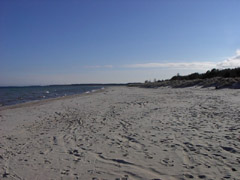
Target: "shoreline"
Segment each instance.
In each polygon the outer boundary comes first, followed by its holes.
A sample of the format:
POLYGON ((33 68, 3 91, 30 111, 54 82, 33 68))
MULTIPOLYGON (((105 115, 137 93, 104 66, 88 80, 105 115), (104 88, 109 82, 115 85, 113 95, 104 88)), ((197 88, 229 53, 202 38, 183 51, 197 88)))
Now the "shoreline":
POLYGON ((6 105, 0 106, 0 111, 11 109, 19 108, 24 107, 28 107, 34 105, 42 105, 49 102, 53 101, 66 99, 73 98, 86 95, 90 95, 94 93, 98 93, 103 91, 108 88, 110 87, 104 87, 104 89, 100 88, 102 89, 92 90, 90 93, 89 91, 78 94, 71 95, 67 95, 59 97, 48 98, 46 99, 34 100, 21 103, 10 105, 6 105))

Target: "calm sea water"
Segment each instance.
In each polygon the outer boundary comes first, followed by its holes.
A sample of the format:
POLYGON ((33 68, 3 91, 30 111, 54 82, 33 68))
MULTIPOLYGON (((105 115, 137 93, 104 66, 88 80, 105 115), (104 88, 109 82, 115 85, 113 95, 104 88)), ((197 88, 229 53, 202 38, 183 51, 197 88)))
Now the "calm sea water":
POLYGON ((56 85, 51 86, 39 86, 19 87, 0 87, 0 106, 10 105, 22 103, 30 101, 37 100, 52 98, 65 96, 67 95, 71 95, 84 93, 93 91, 95 90, 105 88, 102 86, 93 86, 73 85, 56 85))

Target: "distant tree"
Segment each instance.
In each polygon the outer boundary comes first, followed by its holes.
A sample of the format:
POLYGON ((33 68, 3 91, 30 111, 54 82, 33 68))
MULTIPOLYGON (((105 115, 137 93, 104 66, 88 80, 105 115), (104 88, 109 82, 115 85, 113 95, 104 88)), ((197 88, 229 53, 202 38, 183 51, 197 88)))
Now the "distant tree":
POLYGON ((180 76, 178 72, 177 75, 172 77, 171 80, 189 80, 200 79, 204 79, 216 77, 220 77, 227 78, 232 77, 230 78, 240 77, 240 67, 233 69, 225 69, 221 70, 215 69, 209 70, 205 73, 201 74, 197 73, 193 73, 189 75, 184 76, 180 76))
POLYGON ((189 80, 198 79, 200 78, 200 74, 198 73, 193 73, 189 75, 188 74, 188 78, 189 80))

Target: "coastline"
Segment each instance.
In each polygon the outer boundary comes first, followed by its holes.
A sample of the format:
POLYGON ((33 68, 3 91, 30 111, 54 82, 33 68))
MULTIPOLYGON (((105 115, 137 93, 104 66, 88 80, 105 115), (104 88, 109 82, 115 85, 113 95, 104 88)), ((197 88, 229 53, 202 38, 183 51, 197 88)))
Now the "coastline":
POLYGON ((162 179, 166 180, 193 179, 219 179, 223 178, 236 179, 240 176, 239 170, 240 154, 239 120, 240 114, 240 90, 222 89, 218 91, 206 88, 175 88, 163 87, 155 89, 128 87, 109 87, 89 94, 82 94, 53 99, 12 106, 0 111, 0 178, 7 179, 81 179, 100 180, 104 179, 111 180, 145 180, 162 179))
POLYGON ((101 92, 108 88, 109 87, 104 87, 104 89, 100 89, 92 90, 90 93, 89 91, 82 93, 71 95, 67 95, 59 97, 48 98, 46 99, 34 100, 22 103, 10 105, 0 106, 0 111, 6 110, 8 109, 12 109, 24 107, 28 107, 36 105, 42 105, 49 102, 53 101, 66 99, 80 97, 78 96, 91 95, 92 93, 96 93, 101 92))

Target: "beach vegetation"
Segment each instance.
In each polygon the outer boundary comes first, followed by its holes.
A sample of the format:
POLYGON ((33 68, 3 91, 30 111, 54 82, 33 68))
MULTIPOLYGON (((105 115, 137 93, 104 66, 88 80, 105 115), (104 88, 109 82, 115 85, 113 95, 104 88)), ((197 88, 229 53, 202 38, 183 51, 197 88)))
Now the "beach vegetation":
POLYGON ((205 79, 217 77, 228 78, 233 78, 240 77, 240 66, 239 68, 229 69, 221 69, 223 70, 215 69, 209 70, 205 73, 200 74, 196 72, 189 75, 182 76, 178 74, 177 75, 172 77, 171 80, 190 80, 201 79, 205 79))

